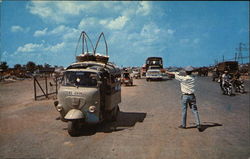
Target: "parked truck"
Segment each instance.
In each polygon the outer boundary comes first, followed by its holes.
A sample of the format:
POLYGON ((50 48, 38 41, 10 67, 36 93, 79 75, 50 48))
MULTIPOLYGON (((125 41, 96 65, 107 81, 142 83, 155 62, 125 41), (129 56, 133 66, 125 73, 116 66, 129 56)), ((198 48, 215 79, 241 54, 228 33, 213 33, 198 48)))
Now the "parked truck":
POLYGON ((239 69, 238 64, 238 62, 236 61, 226 61, 224 62, 218 63, 215 67, 212 72, 212 80, 214 81, 220 77, 224 72, 225 71, 227 70, 231 76, 232 78, 239 69))
POLYGON ((149 69, 163 69, 163 62, 161 57, 148 57, 146 61, 146 71, 149 69))

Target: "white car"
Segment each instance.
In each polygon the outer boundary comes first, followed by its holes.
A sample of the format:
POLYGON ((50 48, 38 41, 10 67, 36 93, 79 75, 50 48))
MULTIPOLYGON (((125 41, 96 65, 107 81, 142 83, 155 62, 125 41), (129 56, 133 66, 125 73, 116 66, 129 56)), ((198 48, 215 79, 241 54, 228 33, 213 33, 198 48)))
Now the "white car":
POLYGON ((146 73, 146 79, 147 81, 154 80, 162 80, 163 78, 161 71, 158 69, 149 69, 146 73))

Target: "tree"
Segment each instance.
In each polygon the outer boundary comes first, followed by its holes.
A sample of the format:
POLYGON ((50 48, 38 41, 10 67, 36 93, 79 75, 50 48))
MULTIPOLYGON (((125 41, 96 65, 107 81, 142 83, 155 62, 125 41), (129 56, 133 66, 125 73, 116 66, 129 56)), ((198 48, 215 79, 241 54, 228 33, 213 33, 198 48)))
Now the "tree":
POLYGON ((37 65, 36 68, 40 70, 43 69, 43 65, 37 65))
POLYGON ((4 70, 7 70, 8 68, 7 62, 3 61, 5 62, 0 62, 0 68, 4 70))
POLYGON ((36 64, 34 62, 30 61, 26 64, 26 68, 28 72, 29 70, 32 74, 34 72, 36 68, 36 64))
POLYGON ((52 66, 46 63, 44 64, 44 68, 50 68, 52 66))
POLYGON ((14 69, 19 70, 23 67, 19 64, 15 64, 14 67, 14 69))

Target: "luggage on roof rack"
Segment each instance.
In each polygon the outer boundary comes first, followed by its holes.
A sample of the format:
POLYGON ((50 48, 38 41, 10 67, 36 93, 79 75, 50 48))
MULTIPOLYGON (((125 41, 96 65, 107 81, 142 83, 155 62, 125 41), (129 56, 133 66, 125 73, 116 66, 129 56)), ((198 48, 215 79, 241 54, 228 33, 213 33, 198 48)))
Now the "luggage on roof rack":
POLYGON ((90 61, 94 61, 103 63, 107 64, 109 59, 108 52, 108 48, 106 40, 103 32, 100 34, 97 42, 94 49, 92 42, 86 33, 86 32, 83 31, 80 35, 76 49, 76 53, 79 46, 80 41, 82 38, 82 53, 78 56, 76 56, 76 61, 79 62, 90 61), (98 49, 99 42, 102 36, 103 38, 105 43, 106 51, 106 55, 103 55, 99 53, 96 53, 97 47, 98 49), (92 52, 89 51, 88 45, 87 41, 89 41, 91 45, 92 48, 92 52))

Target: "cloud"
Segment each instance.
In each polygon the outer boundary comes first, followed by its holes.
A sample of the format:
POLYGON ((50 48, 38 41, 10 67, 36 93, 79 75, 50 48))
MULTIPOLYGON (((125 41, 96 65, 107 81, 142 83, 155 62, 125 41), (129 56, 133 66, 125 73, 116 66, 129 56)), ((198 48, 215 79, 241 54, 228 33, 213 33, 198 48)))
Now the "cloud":
MULTIPOLYGON (((110 58, 120 64, 124 64, 132 58, 136 59, 140 56, 150 56, 155 53, 159 55, 163 53, 169 39, 175 34, 175 30, 163 23, 167 22, 158 22, 154 20, 154 14, 151 14, 153 9, 158 11, 157 15, 161 13, 156 8, 151 2, 110 2, 112 1, 106 2, 70 2, 66 1, 60 2, 35 2, 31 1, 27 7, 31 14, 33 14, 41 18, 46 22, 51 22, 48 24, 57 24, 56 27, 48 29, 45 28, 36 33, 37 37, 41 35, 47 36, 48 40, 45 41, 49 44, 52 38, 54 43, 56 40, 58 44, 50 45, 46 45, 45 42, 41 52, 48 54, 57 53, 74 52, 79 35, 82 31, 86 31, 94 45, 100 32, 104 32, 109 48, 110 58), (122 59, 118 58, 125 53, 120 50, 125 50, 128 55, 122 59), (39 12, 40 8, 44 11, 39 12), (159 45, 165 45, 162 47, 159 45)), ((102 47, 100 46, 99 50, 103 51, 102 47)))
POLYGON ((15 25, 11 27, 11 32, 28 32, 29 30, 29 28, 24 28, 20 26, 16 25, 15 25))
POLYGON ((20 26, 12 26, 11 29, 12 32, 23 32, 25 30, 20 26))
POLYGON ((107 20, 101 20, 100 23, 101 24, 105 27, 108 28, 112 30, 115 29, 113 30, 118 30, 123 29, 123 28, 129 19, 128 17, 124 16, 120 16, 115 19, 111 20, 109 20, 105 19, 107 20))
MULTIPOLYGON (((30 1, 32 2, 28 3, 27 7, 26 7, 30 12, 31 13, 40 17, 45 20, 50 19, 56 22, 61 22, 65 21, 64 17, 62 14, 61 17, 58 13, 58 12, 54 6, 56 2, 37 1, 30 1)), ((60 3, 62 3, 61 1, 60 3)))
POLYGON ((23 46, 18 47, 17 52, 32 52, 36 50, 39 50, 43 48, 43 44, 37 44, 29 43, 27 44, 26 44, 23 46))
POLYGON ((32 1, 28 3, 26 7, 30 13, 38 16, 47 22, 60 23, 67 23, 72 17, 81 16, 88 17, 89 15, 102 17, 111 16, 115 15, 119 17, 110 23, 118 23, 118 21, 124 22, 125 21, 135 14, 137 14, 140 16, 145 16, 151 13, 152 7, 151 2, 115 2, 111 1, 107 2, 85 1, 84 2, 74 1, 56 1, 52 2, 42 1, 32 1), (102 12, 99 11, 102 10, 102 12))
POLYGON ((91 28, 95 27, 100 24, 99 20, 97 18, 93 17, 86 17, 88 18, 83 18, 80 22, 78 26, 79 29, 83 29, 88 27, 88 28, 92 27, 91 28))
POLYGON ((140 36, 141 36, 143 40, 144 38, 144 42, 149 43, 153 43, 157 42, 164 41, 170 38, 171 34, 172 36, 174 32, 172 29, 167 29, 159 27, 156 23, 151 22, 149 23, 144 25, 141 30, 140 32, 140 36))
POLYGON ((52 53, 58 52, 64 48, 65 47, 65 43, 63 42, 59 43, 58 43, 54 45, 49 45, 45 46, 44 43, 40 44, 29 43, 24 45, 25 46, 21 46, 17 48, 16 53, 35 53, 39 52, 41 54, 45 52, 52 53))
POLYGON ((40 30, 35 31, 34 35, 32 36, 36 37, 43 36, 47 34, 47 32, 48 28, 44 28, 46 29, 40 30))
POLYGON ((47 36, 59 36, 66 40, 67 39, 72 38, 72 36, 77 35, 74 33, 78 32, 78 29, 73 28, 65 26, 66 25, 60 25, 51 30, 48 30, 48 28, 42 29, 44 30, 39 30, 35 31, 34 36, 34 37, 47 36))
POLYGON ((99 13, 99 10, 103 8, 104 7, 108 7, 108 5, 104 5, 104 4, 109 2, 90 2, 84 1, 86 2, 70 1, 57 1, 52 2, 42 1, 32 1, 28 3, 26 7, 30 13, 38 16, 44 20, 48 22, 59 23, 64 23, 71 18, 79 15, 82 13, 88 14, 95 13, 99 13))
POLYGON ((143 15, 144 16, 148 15, 149 14, 151 10, 151 6, 150 2, 144 1, 143 2, 139 2, 139 4, 138 9, 136 13, 139 14, 143 15))
POLYGON ((175 33, 175 31, 171 29, 169 29, 168 28, 167 33, 171 35, 175 33))
POLYGON ((57 27, 51 31, 50 30, 50 34, 61 34, 67 31, 68 29, 68 27, 63 26, 65 25, 61 25, 57 27))
POLYGON ((59 43, 55 45, 47 47, 48 48, 44 48, 44 50, 51 52, 57 52, 61 50, 65 47, 65 43, 63 42, 61 43, 59 43))
POLYGON ((189 37, 188 38, 184 38, 179 40, 180 45, 183 47, 190 47, 188 48, 192 47, 195 48, 193 47, 198 47, 201 40, 199 39, 201 38, 189 37))

